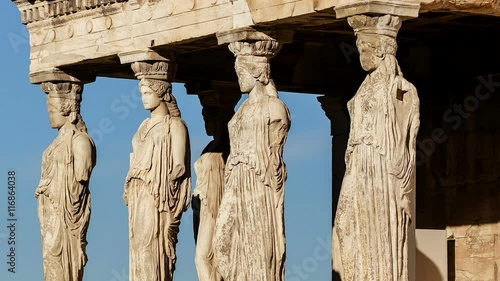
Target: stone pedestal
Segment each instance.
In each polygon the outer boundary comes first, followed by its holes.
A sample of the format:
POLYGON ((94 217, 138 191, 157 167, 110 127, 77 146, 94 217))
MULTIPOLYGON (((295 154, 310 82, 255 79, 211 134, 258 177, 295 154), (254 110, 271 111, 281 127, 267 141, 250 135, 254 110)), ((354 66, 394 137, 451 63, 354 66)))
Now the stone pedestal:
POLYGON ((415 233, 416 239, 415 270, 415 281, 447 281, 448 277, 447 266, 448 266, 447 257, 448 253, 447 244, 446 230, 417 229, 415 233))

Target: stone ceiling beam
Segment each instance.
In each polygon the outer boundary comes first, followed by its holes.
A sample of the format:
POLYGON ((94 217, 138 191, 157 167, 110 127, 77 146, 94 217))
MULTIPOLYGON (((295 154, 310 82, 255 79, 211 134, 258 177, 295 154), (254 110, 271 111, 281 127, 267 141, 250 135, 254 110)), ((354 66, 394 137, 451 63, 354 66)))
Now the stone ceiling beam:
POLYGON ((420 13, 431 12, 442 12, 446 11, 450 12, 462 12, 472 14, 478 14, 494 16, 500 16, 500 6, 498 0, 463 0, 459 1, 453 0, 421 0, 421 6, 420 13))
MULTIPOLYGON (((40 76, 47 71, 58 69, 69 71, 88 68, 95 72, 93 75, 126 78, 120 66, 119 54, 150 48, 158 52, 164 49, 180 54, 206 50, 215 46, 216 33, 221 34, 242 28, 266 28, 278 31, 294 29, 315 31, 328 26, 332 32, 344 32, 337 19, 354 14, 386 14, 397 15, 404 19, 418 15, 421 3, 420 12, 433 12, 452 11, 493 15, 500 15, 497 1, 491 0, 480 1, 468 0, 463 1, 439 0, 392 0, 388 1, 376 0, 239 0, 188 0, 184 1, 166 0, 153 3, 145 0, 54 0, 50 1, 42 0, 31 1, 25 0, 14 0, 20 11, 22 22, 27 25, 30 36, 30 73, 34 76, 40 76)), ((244 31, 236 36, 246 36, 244 31)))
POLYGON ((420 6, 420 2, 411 0, 361 0, 363 1, 355 0, 340 0, 335 8, 337 18, 344 18, 361 14, 378 14, 382 15, 386 14, 398 16, 402 18, 414 18, 418 17, 420 6))
POLYGON ((90 73, 82 72, 71 72, 65 71, 55 68, 47 70, 30 74, 30 82, 34 84, 40 84, 46 82, 72 82, 85 84, 94 82, 96 80, 96 76, 90 73))

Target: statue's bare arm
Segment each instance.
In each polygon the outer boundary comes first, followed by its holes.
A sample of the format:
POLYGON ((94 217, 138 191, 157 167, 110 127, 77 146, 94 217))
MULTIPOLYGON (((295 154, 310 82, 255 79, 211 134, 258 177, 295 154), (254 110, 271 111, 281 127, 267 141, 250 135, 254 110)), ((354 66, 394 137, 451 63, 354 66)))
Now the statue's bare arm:
POLYGON ((284 135, 290 127, 290 118, 289 113, 285 106, 282 102, 276 101, 270 103, 269 107, 270 117, 270 136, 275 136, 276 138, 270 140, 271 147, 279 145, 283 140, 284 135))
POLYGON ((173 181, 179 178, 184 175, 186 167, 185 168, 186 158, 186 152, 189 144, 187 143, 188 133, 184 123, 179 120, 174 120, 171 125, 170 134, 171 132, 171 146, 173 159, 173 163, 172 178, 169 180, 173 181))
POLYGON ((76 137, 73 141, 74 162, 73 164, 74 168, 75 178, 78 182, 85 182, 89 181, 92 170, 95 165, 95 154, 94 147, 91 142, 88 136, 82 134, 76 137))

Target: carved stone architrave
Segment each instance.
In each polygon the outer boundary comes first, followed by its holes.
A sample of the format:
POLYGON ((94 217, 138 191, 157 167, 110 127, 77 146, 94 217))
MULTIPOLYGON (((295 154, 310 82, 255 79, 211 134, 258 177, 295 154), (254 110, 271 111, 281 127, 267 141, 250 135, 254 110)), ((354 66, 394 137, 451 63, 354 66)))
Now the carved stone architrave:
POLYGON ((77 84, 85 84, 93 82, 96 80, 96 75, 91 72, 84 72, 80 71, 76 72, 72 72, 67 70, 62 70, 58 68, 52 68, 46 70, 30 73, 30 82, 34 84, 41 84, 47 81, 54 82, 69 82, 77 84))
POLYGON ((363 280, 380 280, 403 281, 409 280, 408 264, 409 260, 408 250, 409 228, 412 218, 412 204, 411 196, 415 186, 415 168, 416 138, 419 126, 419 99, 415 87, 404 78, 395 56, 397 47, 396 37, 401 24, 400 17, 391 15, 375 16, 357 15, 348 18, 348 22, 355 32, 362 67, 368 74, 355 96, 347 103, 351 121, 348 144, 345 157, 346 171, 343 181, 333 231, 333 244, 334 270, 339 273, 342 281, 363 280))
MULTIPOLYGON (((60 132, 43 154, 41 180, 35 192, 38 202, 38 212, 41 228, 44 268, 44 281, 81 281, 83 277, 84 267, 87 261, 86 248, 87 243, 86 236, 89 224, 91 208, 90 204, 91 200, 89 185, 92 170, 96 163, 96 149, 93 141, 80 114, 80 104, 82 99, 83 83, 72 81, 63 82, 57 78, 56 81, 42 82, 41 87, 47 95, 47 104, 51 126, 60 132)), ((61 77, 61 72, 56 76, 61 77)))
POLYGON ((218 34, 219 44, 230 42, 229 48, 236 58, 235 66, 241 91, 249 93, 249 97, 241 106, 228 124, 231 150, 226 166, 224 190, 216 222, 213 244, 214 258, 217 270, 225 281, 249 280, 280 281, 284 280, 285 245, 284 216, 283 212, 285 183, 287 173, 283 157, 283 150, 291 123, 289 110, 279 98, 276 88, 270 74, 270 59, 275 56, 282 44, 267 34, 256 31, 247 30, 243 32, 236 30, 234 36, 227 34, 218 34), (231 42, 230 38, 237 39, 231 42))
POLYGON ((144 107, 151 112, 151 117, 144 120, 132 140, 133 148, 130 167, 126 180, 124 198, 129 210, 130 252, 130 281, 157 280, 172 280, 176 261, 176 247, 181 218, 184 211, 189 207, 191 190, 190 148, 188 131, 185 123, 182 119, 175 98, 172 94, 172 87, 171 82, 175 73, 175 63, 170 59, 153 60, 162 57, 148 50, 142 54, 123 54, 120 58, 124 64, 131 57, 142 60, 132 62, 131 66, 136 76, 140 81, 140 89, 144 107))
POLYGON ((199 280, 214 281, 222 281, 222 278, 218 272, 214 264, 212 244, 215 228, 215 223, 220 205, 224 189, 224 170, 230 150, 229 138, 228 123, 234 114, 234 108, 241 96, 239 90, 232 88, 224 88, 207 90, 202 88, 197 87, 200 93, 199 96, 200 102, 203 107, 202 112, 207 135, 212 136, 213 140, 207 145, 194 165, 197 176, 196 186, 193 193, 192 204, 194 219, 193 218, 196 246, 196 254, 195 259, 199 280))

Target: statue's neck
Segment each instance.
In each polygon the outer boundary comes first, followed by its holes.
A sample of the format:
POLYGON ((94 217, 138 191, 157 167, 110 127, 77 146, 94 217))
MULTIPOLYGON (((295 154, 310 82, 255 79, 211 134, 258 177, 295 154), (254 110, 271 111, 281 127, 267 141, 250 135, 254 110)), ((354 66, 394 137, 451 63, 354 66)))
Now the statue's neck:
POLYGON ((389 74, 384 72, 387 72, 385 67, 383 65, 383 61, 376 69, 369 73, 369 76, 371 80, 377 80, 386 75, 388 75, 389 74))
POLYGON ((164 102, 161 102, 160 105, 151 111, 151 118, 154 119, 158 118, 162 118, 168 115, 169 113, 167 106, 164 102))
POLYGON ((267 95, 265 89, 265 85, 263 85, 260 81, 259 83, 257 80, 256 85, 249 94, 249 99, 250 101, 254 101, 262 99, 266 97, 267 95))
POLYGON ((75 131, 76 129, 76 125, 70 122, 66 122, 63 126, 58 129, 59 133, 59 135, 61 135, 69 131, 75 131))

